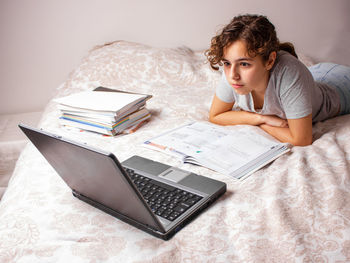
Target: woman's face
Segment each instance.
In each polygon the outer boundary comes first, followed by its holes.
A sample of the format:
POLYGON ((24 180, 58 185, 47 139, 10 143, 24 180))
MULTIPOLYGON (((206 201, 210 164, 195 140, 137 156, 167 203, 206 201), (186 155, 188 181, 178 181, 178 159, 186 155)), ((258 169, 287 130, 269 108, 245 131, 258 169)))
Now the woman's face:
POLYGON ((271 61, 271 54, 269 61, 265 62, 261 59, 263 58, 259 55, 254 57, 250 57, 247 50, 245 42, 241 40, 237 40, 228 46, 224 49, 224 55, 222 61, 224 65, 224 70, 227 80, 236 93, 240 95, 244 95, 248 94, 253 91, 258 92, 264 94, 265 90, 266 90, 269 78, 269 71, 272 67, 275 59, 275 53, 272 57, 274 61, 271 61))

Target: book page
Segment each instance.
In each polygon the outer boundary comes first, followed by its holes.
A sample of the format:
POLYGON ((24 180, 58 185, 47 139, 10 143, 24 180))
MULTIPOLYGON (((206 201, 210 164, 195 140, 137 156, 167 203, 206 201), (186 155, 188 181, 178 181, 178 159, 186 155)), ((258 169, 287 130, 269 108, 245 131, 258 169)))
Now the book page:
POLYGON ((208 126, 202 123, 194 123, 192 124, 188 124, 151 139, 147 143, 153 142, 152 143, 157 145, 162 148, 166 149, 169 151, 176 151, 186 156, 191 156, 200 151, 204 145, 209 145, 213 137, 214 138, 219 138, 226 135, 225 134, 215 129, 211 129, 211 126, 208 126))
POLYGON ((221 126, 205 122, 195 122, 178 128, 144 142, 151 147, 154 146, 159 150, 176 154, 182 156, 185 161, 198 164, 207 167, 225 174, 229 174, 250 162, 259 156, 270 150, 273 147, 281 143, 257 127, 247 125, 229 126, 221 126))
POLYGON ((261 138, 255 134, 254 136, 246 136, 254 134, 248 134, 241 131, 234 135, 230 134, 211 142, 201 148, 201 151, 196 152, 193 157, 205 166, 208 166, 214 170, 218 170, 224 173, 230 173, 253 160, 267 151, 277 144, 276 142, 270 141, 264 138, 261 138))

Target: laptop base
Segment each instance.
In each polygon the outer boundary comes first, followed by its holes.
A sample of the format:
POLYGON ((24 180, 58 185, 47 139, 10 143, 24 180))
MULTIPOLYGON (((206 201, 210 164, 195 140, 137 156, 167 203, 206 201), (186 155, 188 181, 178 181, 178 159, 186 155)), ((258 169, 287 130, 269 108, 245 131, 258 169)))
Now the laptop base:
POLYGON ((73 190, 72 192, 73 196, 106 213, 116 218, 137 228, 165 241, 170 239, 187 224, 194 219, 214 202, 223 195, 223 193, 219 195, 214 199, 207 203, 200 209, 198 209, 190 216, 179 225, 176 227, 175 231, 170 231, 166 233, 162 233, 156 230, 149 226, 148 227, 122 214, 118 213, 118 212, 99 203, 73 190))

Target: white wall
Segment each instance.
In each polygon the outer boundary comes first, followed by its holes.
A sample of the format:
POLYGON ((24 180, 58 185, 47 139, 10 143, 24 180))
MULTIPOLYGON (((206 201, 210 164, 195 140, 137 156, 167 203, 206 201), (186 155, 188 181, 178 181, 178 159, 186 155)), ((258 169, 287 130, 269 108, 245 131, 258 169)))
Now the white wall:
POLYGON ((267 15, 275 25, 281 41, 290 41, 294 43, 298 51, 322 61, 330 61, 350 65, 350 55, 347 50, 350 45, 350 0, 296 0, 292 1, 276 0, 156 0, 7 0, 0 0, 0 77, 1 81, 0 92, 0 114, 30 111, 37 111, 43 109, 57 86, 64 82, 70 72, 78 65, 81 58, 95 45, 119 39, 134 41, 161 47, 171 47, 186 45, 196 50, 207 48, 211 38, 220 27, 229 22, 234 15, 246 13, 257 13, 267 15))

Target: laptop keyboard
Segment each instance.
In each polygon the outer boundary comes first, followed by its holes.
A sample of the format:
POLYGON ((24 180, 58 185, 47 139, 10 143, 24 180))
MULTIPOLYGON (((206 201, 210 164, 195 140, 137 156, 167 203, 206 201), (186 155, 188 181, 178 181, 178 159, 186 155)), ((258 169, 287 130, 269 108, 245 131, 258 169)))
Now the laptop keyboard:
POLYGON ((203 198, 193 193, 191 193, 183 190, 143 176, 136 173, 132 169, 126 168, 125 169, 130 176, 130 177, 139 190, 150 207, 155 214, 164 218, 170 221, 173 221, 195 204, 203 198))

